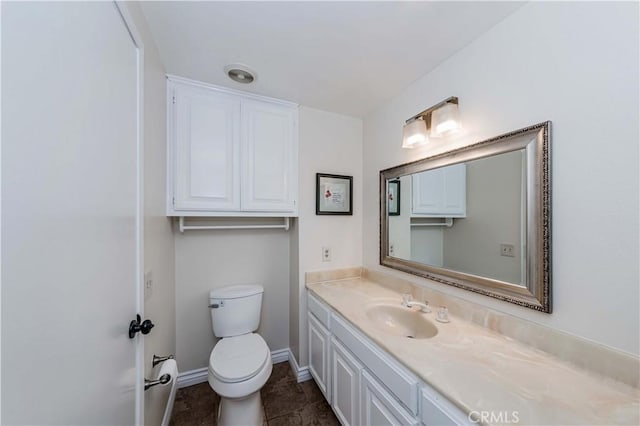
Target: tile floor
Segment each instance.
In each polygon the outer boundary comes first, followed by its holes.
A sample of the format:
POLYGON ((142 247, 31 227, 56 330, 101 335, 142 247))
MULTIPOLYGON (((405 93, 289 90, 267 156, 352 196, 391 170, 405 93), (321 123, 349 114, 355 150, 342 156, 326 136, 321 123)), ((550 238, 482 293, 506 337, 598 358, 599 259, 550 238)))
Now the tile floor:
MULTIPOLYGON (((288 362, 273 365, 273 371, 269 379, 261 391, 262 400, 264 408, 266 424, 270 426, 293 425, 308 425, 319 426, 340 425, 331 409, 313 380, 297 383, 288 362)), ((216 415, 220 398, 211 389, 207 382, 178 390, 174 406, 171 426, 177 426, 216 425, 216 415)))

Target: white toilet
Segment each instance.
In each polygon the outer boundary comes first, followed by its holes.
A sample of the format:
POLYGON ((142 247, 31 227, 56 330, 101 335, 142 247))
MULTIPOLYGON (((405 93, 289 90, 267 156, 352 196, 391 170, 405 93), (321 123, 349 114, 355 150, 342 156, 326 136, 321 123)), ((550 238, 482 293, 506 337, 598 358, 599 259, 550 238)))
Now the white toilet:
POLYGON ((272 361, 270 351, 264 339, 254 332, 259 327, 263 289, 261 285, 236 285, 218 288, 209 293, 209 301, 214 335, 221 338, 214 347, 209 358, 208 380, 211 387, 221 398, 218 414, 218 424, 223 426, 228 425, 262 425, 263 415, 260 391, 268 379, 272 371, 272 361))

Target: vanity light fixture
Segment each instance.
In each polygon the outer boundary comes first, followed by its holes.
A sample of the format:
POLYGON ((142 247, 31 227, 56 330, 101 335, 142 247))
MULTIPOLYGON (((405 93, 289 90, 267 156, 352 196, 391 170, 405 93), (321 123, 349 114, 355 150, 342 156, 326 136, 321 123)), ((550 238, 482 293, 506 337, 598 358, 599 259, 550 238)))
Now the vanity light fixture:
POLYGON ((456 99, 456 103, 448 102, 439 108, 433 111, 431 118, 431 137, 437 137, 453 133, 461 128, 457 98, 456 99))
POLYGON ((458 98, 453 96, 445 100, 408 119, 403 127, 403 148, 412 148, 429 142, 429 136, 434 137, 444 136, 453 133, 461 128, 458 106, 458 98))
POLYGON ((403 141, 402 148, 412 148, 419 145, 422 145, 428 142, 427 127, 426 123, 423 118, 420 116, 406 123, 403 128, 403 141))

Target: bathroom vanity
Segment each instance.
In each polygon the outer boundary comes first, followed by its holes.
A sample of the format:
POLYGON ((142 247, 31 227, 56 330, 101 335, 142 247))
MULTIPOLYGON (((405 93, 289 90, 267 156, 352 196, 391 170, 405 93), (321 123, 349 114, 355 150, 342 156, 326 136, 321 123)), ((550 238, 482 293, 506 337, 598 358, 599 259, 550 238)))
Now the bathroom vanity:
POLYGON ((308 302, 309 369, 313 377, 343 425, 376 425, 391 424, 414 425, 423 424, 452 425, 471 424, 464 412, 452 404, 438 392, 420 379, 369 339, 352 324, 315 297, 309 293, 308 302))
MULTIPOLYGON (((640 420, 640 393, 638 388, 584 369, 551 354, 530 346, 457 314, 465 303, 392 279, 382 285, 385 275, 364 270, 362 276, 337 279, 326 273, 314 278, 307 274, 308 343, 310 372, 343 425, 372 424, 442 425, 483 424, 638 424, 640 420), (426 296, 436 303, 451 302, 450 323, 436 322, 435 305, 432 314, 401 306, 402 294, 409 292, 418 300, 426 296), (399 318, 404 310, 415 317, 399 318)), ((616 363, 630 362, 629 374, 634 374, 633 360, 620 358, 616 363)), ((496 325, 500 319, 489 315, 485 318, 496 325)))

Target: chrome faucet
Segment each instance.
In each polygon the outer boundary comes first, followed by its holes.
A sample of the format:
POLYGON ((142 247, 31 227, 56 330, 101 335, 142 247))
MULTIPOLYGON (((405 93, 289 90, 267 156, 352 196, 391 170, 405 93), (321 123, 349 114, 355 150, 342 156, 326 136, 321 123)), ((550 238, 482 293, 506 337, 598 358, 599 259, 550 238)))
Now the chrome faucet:
POLYGON ((404 306, 408 308, 410 308, 414 306, 419 306, 422 313, 430 313, 431 309, 428 305, 428 301, 425 301, 425 303, 422 303, 417 301, 413 301, 412 298, 411 294, 405 293, 406 294, 402 294, 402 306, 404 306))

